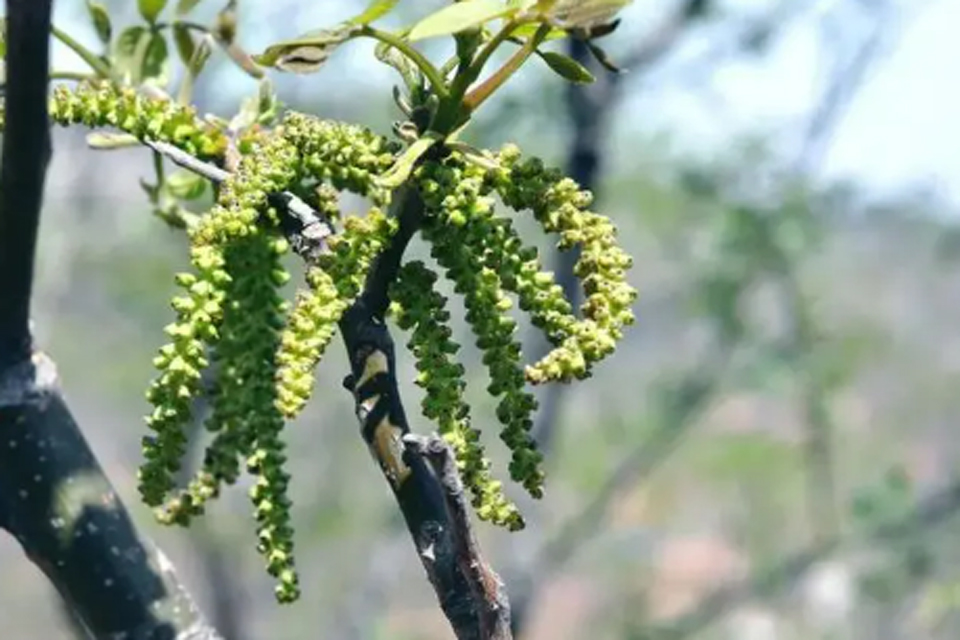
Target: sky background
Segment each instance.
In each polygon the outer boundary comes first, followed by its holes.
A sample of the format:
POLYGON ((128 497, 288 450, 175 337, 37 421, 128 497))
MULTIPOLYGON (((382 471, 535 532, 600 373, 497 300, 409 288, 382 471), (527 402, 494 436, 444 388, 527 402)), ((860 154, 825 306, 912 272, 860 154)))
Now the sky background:
MULTIPOLYGON (((868 77, 839 126, 822 163, 821 177, 857 180, 878 196, 919 189, 934 192, 960 206, 960 83, 950 81, 956 75, 947 68, 960 58, 960 41, 955 30, 960 21, 960 0, 892 0, 899 6, 886 39, 885 54, 871 68, 868 77)), ((655 131, 670 130, 673 145, 683 153, 715 153, 745 134, 767 133, 776 140, 779 130, 797 132, 797 120, 809 113, 830 63, 824 56, 822 17, 831 15, 845 38, 857 38, 856 22, 866 13, 837 12, 838 0, 823 0, 778 39, 774 48, 763 59, 723 65, 712 77, 662 88, 655 92, 637 90, 621 112, 621 125, 655 131)), ((332 24, 355 11, 351 4, 330 0, 305 5, 278 21, 271 11, 247 2, 247 18, 256 25, 270 24, 272 29, 242 29, 244 44, 253 52, 275 40, 326 24, 332 24)), ((366 49, 352 46, 323 70, 332 83, 375 84, 391 73, 370 60, 366 49)), ((641 0, 627 10, 623 18, 654 24, 674 3, 641 0)), ((78 33, 89 32, 81 2, 58 2, 57 21, 78 33)), ((701 55, 716 34, 708 31, 692 34, 677 57, 701 55)), ((727 0, 721 4, 737 11, 762 12, 777 3, 763 0, 727 0)), ((53 57, 58 68, 83 68, 69 52, 58 44, 53 57)), ((620 37, 610 48, 630 46, 625 34, 613 34, 620 37)), ((781 140, 785 152, 790 153, 791 140, 781 140)), ((215 11, 221 3, 204 3, 215 11)))

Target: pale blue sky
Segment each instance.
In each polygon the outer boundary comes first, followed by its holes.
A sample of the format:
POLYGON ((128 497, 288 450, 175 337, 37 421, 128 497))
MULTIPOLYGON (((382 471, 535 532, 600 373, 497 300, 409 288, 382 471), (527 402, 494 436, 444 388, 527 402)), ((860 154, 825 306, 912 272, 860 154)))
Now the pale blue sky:
MULTIPOLYGON (((960 0, 901 0, 903 16, 890 53, 874 69, 838 129, 824 164, 826 177, 851 177, 863 182, 875 193, 891 193, 919 185, 931 188, 960 205, 960 83, 950 81, 957 75, 948 69, 960 56, 960 40, 955 31, 960 22, 960 0), (910 17, 919 4, 926 5, 916 17, 910 17)), ((762 64, 725 65, 713 79, 713 91, 723 99, 702 98, 703 91, 691 91, 689 86, 655 94, 651 105, 647 92, 638 92, 638 99, 628 102, 629 114, 642 113, 642 119, 627 114, 626 120, 677 132, 677 141, 690 150, 715 149, 742 133, 796 131, 797 119, 809 111, 822 61, 818 53, 816 15, 831 12, 838 0, 821 0, 811 19, 800 22, 762 64)), ((672 4, 639 0, 625 18, 649 19, 672 4)), ((66 24, 85 17, 70 3, 58 4, 59 24, 66 24)), ((323 13, 329 21, 345 7, 332 2, 324 7, 313 6, 310 14, 323 13)), ((771 0, 727 0, 726 4, 761 9, 771 5, 771 0)), ((78 67, 59 46, 54 57, 59 68, 78 67)), ((260 46, 265 32, 245 32, 253 50, 260 46)), ((342 55, 354 58, 348 68, 366 52, 353 50, 342 55)), ((377 70, 366 80, 382 80, 377 70)), ((291 16, 296 24, 304 20, 303 14, 291 16)), ((688 48, 695 52, 698 43, 693 41, 688 48)), ((304 23, 304 29, 318 25, 304 23)))

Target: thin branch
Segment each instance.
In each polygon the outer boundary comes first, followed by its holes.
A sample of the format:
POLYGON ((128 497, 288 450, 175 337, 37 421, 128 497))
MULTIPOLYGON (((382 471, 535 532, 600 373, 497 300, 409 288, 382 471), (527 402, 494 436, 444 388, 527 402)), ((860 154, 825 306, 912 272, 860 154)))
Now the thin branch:
POLYGON ((946 523, 960 512, 960 480, 954 480, 951 484, 921 501, 918 506, 905 516, 878 524, 861 536, 836 537, 818 542, 785 558, 772 567, 759 571, 742 581, 722 587, 707 597, 690 613, 656 630, 651 630, 647 637, 657 640, 684 640, 700 632, 740 605, 760 596, 768 597, 789 588, 805 575, 810 568, 846 547, 858 543, 869 546, 888 545, 946 523))
POLYGON ((484 560, 475 536, 470 526, 469 510, 453 452, 449 445, 439 435, 423 436, 408 433, 404 438, 404 442, 420 455, 427 457, 443 487, 448 512, 452 521, 455 552, 462 572, 467 577, 475 601, 483 607, 479 615, 481 638, 485 640, 511 640, 510 608, 503 583, 498 576, 484 560))
MULTIPOLYGON (((323 251, 325 240, 335 232, 329 221, 307 203, 291 192, 285 192, 270 195, 271 204, 290 214, 283 219, 285 230, 291 241, 291 246, 296 253, 308 261, 314 261, 323 251)), ((144 145, 166 157, 176 164, 205 178, 217 185, 230 178, 231 173, 213 164, 200 160, 169 143, 158 141, 143 141, 144 145)))
POLYGON ((889 20, 879 17, 870 34, 859 47, 848 63, 835 70, 822 99, 810 118, 803 136, 794 170, 800 173, 807 173, 820 164, 829 146, 829 140, 840 123, 868 76, 868 72, 878 61, 889 20))
POLYGON ((425 458, 404 445, 403 438, 411 432, 398 390, 394 343, 384 319, 388 303, 387 288, 398 270, 403 253, 419 222, 423 205, 418 193, 411 187, 403 186, 395 195, 391 212, 399 220, 400 229, 372 267, 363 293, 340 320, 339 327, 351 365, 351 372, 344 381, 344 385, 354 396, 361 434, 391 487, 426 572, 446 616, 459 640, 481 640, 479 612, 484 608, 475 600, 468 578, 460 568, 454 537, 454 529, 440 482, 425 458))

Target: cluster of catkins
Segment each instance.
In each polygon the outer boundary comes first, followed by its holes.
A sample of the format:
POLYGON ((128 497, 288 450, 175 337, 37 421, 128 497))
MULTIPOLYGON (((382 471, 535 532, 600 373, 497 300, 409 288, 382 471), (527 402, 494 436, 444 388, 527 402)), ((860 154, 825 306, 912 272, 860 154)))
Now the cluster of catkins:
MULTIPOLYGON (((315 368, 335 333, 340 318, 361 292, 368 269, 396 231, 397 222, 385 210, 392 194, 379 183, 397 158, 399 146, 362 128, 290 112, 274 130, 253 132, 239 138, 240 162, 229 179, 219 186, 215 207, 188 230, 192 271, 175 276, 181 292, 171 303, 177 318, 165 328, 169 339, 154 361, 159 373, 146 394, 152 406, 139 481, 141 495, 163 522, 186 525, 224 485, 235 483, 244 467, 256 479, 250 491, 258 526, 258 548, 278 582, 277 598, 284 603, 298 598, 282 427, 304 408, 312 392, 315 368), (281 262, 290 249, 268 195, 288 191, 300 194, 340 229, 327 240, 327 251, 306 267, 306 285, 289 304, 279 292, 290 276, 281 262), (177 487, 174 478, 184 458, 194 399, 206 393, 212 410, 204 426, 213 434, 199 471, 186 487, 177 487), (339 216, 337 198, 342 190, 366 197, 374 206, 363 216, 339 216)), ((570 180, 508 146, 497 155, 495 166, 474 164, 456 152, 436 154, 421 162, 403 187, 418 189, 424 206, 422 235, 431 245, 433 258, 464 298, 469 322, 489 373, 488 391, 500 400, 495 414, 503 426, 501 437, 511 450, 510 476, 538 498, 542 493, 541 458, 529 434, 536 403, 525 385, 588 377, 591 365, 612 352, 624 326, 633 322, 630 307, 637 293, 624 280, 631 259, 616 245, 615 229, 607 218, 589 211, 590 196, 570 180), (546 232, 559 234, 561 248, 582 247, 576 270, 587 298, 577 315, 550 274, 542 270, 535 249, 525 246, 509 220, 494 213, 494 196, 516 211, 530 210, 546 232), (539 363, 523 366, 509 293, 555 347, 539 363)), ((524 520, 493 477, 464 398, 465 369, 458 363, 444 298, 434 287, 438 276, 422 261, 404 264, 390 290, 391 312, 400 327, 410 331, 409 346, 416 360, 424 416, 435 421, 454 451, 479 517, 514 529, 522 528, 524 520)), ((62 125, 111 126, 145 140, 167 142, 203 160, 221 162, 229 142, 218 126, 199 120, 193 109, 102 83, 84 83, 73 90, 57 87, 50 102, 51 119, 62 125)))

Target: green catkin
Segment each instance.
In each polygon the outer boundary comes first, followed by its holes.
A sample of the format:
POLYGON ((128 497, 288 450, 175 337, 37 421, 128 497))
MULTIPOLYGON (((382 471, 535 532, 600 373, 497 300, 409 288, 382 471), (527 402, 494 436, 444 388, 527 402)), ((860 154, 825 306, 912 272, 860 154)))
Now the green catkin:
POLYGON ((455 291, 463 295, 467 311, 466 318, 475 334, 491 379, 487 390, 491 395, 501 398, 496 411, 497 417, 504 427, 500 436, 512 452, 510 472, 512 478, 523 485, 532 496, 541 498, 544 475, 541 467, 542 457, 529 433, 533 426, 532 415, 537 406, 536 400, 525 389, 520 346, 513 336, 518 325, 508 313, 511 303, 503 292, 498 274, 484 265, 482 257, 470 250, 486 232, 492 210, 491 200, 482 196, 483 177, 464 170, 460 163, 451 158, 447 163, 426 162, 416 174, 425 206, 424 237, 432 245, 431 253, 455 285, 455 291))
POLYGON ((422 406, 424 416, 437 422, 439 432, 453 448, 464 483, 472 492, 472 503, 481 519, 514 530, 523 529, 524 522, 516 506, 504 496, 501 483, 490 477, 490 461, 485 457, 478 430, 470 426, 469 408, 463 395, 465 386, 463 366, 451 358, 460 348, 451 338, 450 315, 445 308, 446 299, 433 288, 437 276, 421 262, 415 261, 403 266, 391 290, 392 312, 401 329, 413 331, 407 346, 416 358, 418 374, 415 383, 426 391, 422 406))
POLYGON ((388 170, 394 161, 399 145, 356 125, 313 118, 303 114, 292 112, 285 116, 281 129, 283 138, 298 149, 302 157, 305 174, 321 182, 329 183, 339 191, 346 191, 369 198, 375 205, 382 207, 389 203, 390 193, 377 185, 377 178, 388 170))
POLYGON ((617 243, 616 228, 608 218, 588 210, 592 197, 572 180, 563 176, 558 170, 545 168, 540 159, 521 160, 518 147, 507 145, 498 155, 499 168, 487 172, 487 188, 496 191, 507 205, 517 210, 529 209, 546 232, 560 234, 558 247, 565 251, 576 245, 581 246, 581 255, 575 267, 575 275, 581 280, 586 299, 581 308, 582 319, 557 332, 558 337, 566 333, 559 345, 539 362, 527 367, 526 376, 531 383, 538 384, 553 380, 565 382, 589 377, 592 365, 612 353, 623 334, 623 328, 635 322, 631 307, 637 296, 637 291, 626 282, 626 273, 633 261, 617 243))
POLYGON ((187 525, 193 516, 202 514, 205 503, 218 495, 222 484, 233 484, 239 476, 240 460, 251 448, 255 433, 251 430, 249 416, 257 410, 256 398, 248 392, 251 378, 264 369, 254 346, 263 351, 274 348, 275 336, 282 325, 285 304, 277 291, 289 278, 280 261, 289 248, 286 241, 260 228, 256 232, 228 246, 225 257, 227 271, 236 275, 226 284, 224 306, 217 344, 211 348, 211 360, 215 363, 216 371, 211 400, 212 411, 204 426, 216 436, 206 450, 201 468, 183 491, 167 501, 157 514, 161 522, 187 525))
MULTIPOLYGON (((170 339, 153 361, 158 371, 146 394, 151 406, 138 487, 144 500, 165 523, 186 524, 245 469, 256 477, 250 493, 257 523, 258 549, 277 580, 276 598, 285 603, 298 598, 282 427, 303 409, 312 391, 314 370, 336 330, 338 320, 362 290, 370 266, 396 231, 398 222, 384 213, 392 194, 379 180, 393 165, 403 146, 360 127, 289 112, 273 131, 251 128, 235 139, 239 160, 219 189, 215 207, 187 229, 193 271, 175 276, 181 292, 173 299, 174 321, 164 329, 170 339), (280 260, 290 247, 280 238, 278 213, 269 208, 268 195, 288 190, 314 202, 322 217, 344 229, 327 239, 327 250, 307 267, 306 284, 289 311, 279 292, 289 277, 280 260), (202 373, 214 364, 208 430, 213 436, 200 470, 184 489, 177 491, 174 480, 186 451, 192 400, 201 393, 202 373), (375 206, 364 216, 340 216, 338 198, 343 190, 368 198, 375 206)), ((610 354, 633 318, 630 308, 637 294, 625 281, 631 260, 616 243, 616 229, 608 219, 588 210, 591 195, 536 159, 523 160, 514 145, 500 151, 496 168, 471 164, 455 152, 442 161, 425 161, 410 178, 424 200, 423 234, 433 255, 465 300, 467 316, 491 379, 487 390, 499 399, 496 414, 503 427, 500 437, 512 451, 510 475, 536 497, 542 496, 542 458, 529 434, 536 402, 524 385, 587 378, 593 364, 610 354), (560 234, 559 247, 583 249, 575 270, 586 295, 578 318, 551 274, 542 270, 535 250, 525 246, 509 220, 494 215, 491 199, 496 193, 510 209, 530 210, 546 232, 560 234), (538 362, 524 368, 506 293, 516 294, 520 307, 545 334, 555 348, 538 362)), ((492 477, 464 398, 463 367, 451 359, 455 351, 443 298, 433 287, 437 277, 420 262, 406 264, 391 292, 399 325, 412 330, 409 345, 417 360, 419 385, 426 391, 422 409, 452 446, 479 517, 517 530, 523 520, 492 477)), ((98 80, 54 89, 48 102, 51 120, 64 126, 112 127, 144 141, 168 143, 202 161, 222 163, 230 145, 223 127, 199 119, 194 109, 98 80)))
POLYGON ((62 126, 81 124, 91 127, 114 127, 141 140, 169 143, 201 160, 214 160, 222 157, 227 147, 227 136, 213 125, 200 121, 194 108, 169 101, 151 98, 138 93, 133 88, 119 87, 104 81, 86 81, 71 89, 61 85, 54 87, 48 107, 51 120, 62 126))
POLYGON ((307 403, 312 393, 315 368, 336 331, 338 320, 360 293, 367 272, 372 261, 387 243, 396 229, 396 222, 374 207, 365 217, 346 216, 343 233, 329 239, 328 245, 330 252, 321 256, 318 265, 310 267, 306 275, 308 289, 298 292, 296 303, 283 333, 277 359, 278 408, 287 419, 295 418, 307 403))

